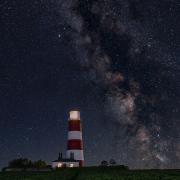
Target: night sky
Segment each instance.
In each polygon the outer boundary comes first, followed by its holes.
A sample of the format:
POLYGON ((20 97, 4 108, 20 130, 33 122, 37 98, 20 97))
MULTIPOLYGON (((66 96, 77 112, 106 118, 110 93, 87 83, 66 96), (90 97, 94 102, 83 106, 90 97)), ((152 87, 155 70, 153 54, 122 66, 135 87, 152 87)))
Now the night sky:
POLYGON ((26 157, 34 160, 43 159, 49 163, 57 158, 59 151, 65 153, 67 134, 67 122, 69 110, 76 108, 80 108, 83 125, 83 133, 86 165, 99 165, 102 160, 115 159, 118 164, 125 164, 132 168, 180 168, 180 41, 180 1, 173 0, 72 0, 0 0, 0 7, 0 167, 6 166, 9 160, 21 157, 26 157))

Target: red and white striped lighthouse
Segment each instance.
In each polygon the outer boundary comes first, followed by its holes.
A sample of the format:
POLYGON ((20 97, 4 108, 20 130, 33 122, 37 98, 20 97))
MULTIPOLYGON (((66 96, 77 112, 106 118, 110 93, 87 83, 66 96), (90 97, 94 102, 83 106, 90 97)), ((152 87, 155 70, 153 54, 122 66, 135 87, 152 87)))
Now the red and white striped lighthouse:
POLYGON ((68 138, 67 149, 67 153, 66 155, 68 159, 72 159, 77 160, 79 161, 79 165, 81 168, 84 164, 84 155, 83 148, 82 131, 82 127, 80 117, 80 112, 76 110, 72 110, 71 112, 70 110, 70 116, 68 120, 68 138))

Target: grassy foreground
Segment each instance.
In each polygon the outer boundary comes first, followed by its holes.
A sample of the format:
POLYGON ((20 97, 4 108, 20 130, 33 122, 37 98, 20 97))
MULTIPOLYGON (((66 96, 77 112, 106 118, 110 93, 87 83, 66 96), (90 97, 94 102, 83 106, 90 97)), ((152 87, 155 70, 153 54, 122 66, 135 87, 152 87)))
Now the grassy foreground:
POLYGON ((135 170, 122 170, 117 167, 93 167, 89 168, 80 168, 66 169, 62 169, 57 171, 47 172, 10 172, 0 173, 0 180, 180 180, 180 170, 135 170))

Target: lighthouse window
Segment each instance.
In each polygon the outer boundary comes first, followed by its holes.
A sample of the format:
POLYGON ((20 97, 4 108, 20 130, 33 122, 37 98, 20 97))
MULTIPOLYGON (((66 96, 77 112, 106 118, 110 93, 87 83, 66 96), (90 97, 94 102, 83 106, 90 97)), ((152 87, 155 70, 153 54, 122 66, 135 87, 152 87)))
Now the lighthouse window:
POLYGON ((74 164, 70 164, 70 167, 74 167, 74 164))
POLYGON ((62 163, 58 163, 57 167, 58 165, 58 168, 62 167, 62 163))

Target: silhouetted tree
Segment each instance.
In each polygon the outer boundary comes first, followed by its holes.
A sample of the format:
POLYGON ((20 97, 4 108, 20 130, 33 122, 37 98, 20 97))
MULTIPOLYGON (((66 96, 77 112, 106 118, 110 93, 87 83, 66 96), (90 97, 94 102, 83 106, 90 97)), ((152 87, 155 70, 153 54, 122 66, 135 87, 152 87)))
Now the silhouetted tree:
POLYGON ((24 168, 22 169, 31 168, 46 168, 47 166, 46 162, 41 160, 40 160, 33 162, 31 160, 24 158, 18 158, 20 159, 16 159, 9 162, 9 164, 8 168, 24 168))
POLYGON ((28 168, 33 166, 33 165, 32 161, 27 159, 28 158, 18 158, 20 159, 16 159, 9 162, 9 167, 12 168, 28 168))
POLYGON ((116 165, 116 161, 114 159, 110 159, 109 164, 113 166, 116 165))
POLYGON ((101 166, 108 166, 108 162, 104 160, 101 162, 101 166))
POLYGON ((36 161, 33 163, 33 167, 36 168, 43 168, 47 167, 47 165, 45 161, 39 160, 37 161, 36 161))

